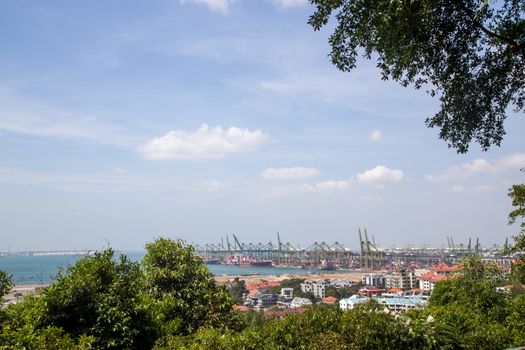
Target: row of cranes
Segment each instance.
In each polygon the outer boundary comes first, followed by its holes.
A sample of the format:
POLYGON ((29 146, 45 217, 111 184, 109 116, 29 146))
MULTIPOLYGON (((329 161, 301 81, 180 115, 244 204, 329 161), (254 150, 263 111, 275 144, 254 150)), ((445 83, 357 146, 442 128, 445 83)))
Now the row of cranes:
POLYGON ((276 234, 276 243, 244 243, 234 234, 224 236, 218 244, 195 245, 196 253, 201 256, 210 259, 223 260, 227 257, 237 255, 256 258, 262 260, 271 260, 275 265, 305 267, 319 266, 323 261, 328 262, 335 267, 348 268, 360 268, 364 270, 374 270, 387 266, 391 263, 409 262, 414 261, 429 264, 444 262, 456 263, 458 259, 468 255, 492 256, 496 257, 509 246, 506 240, 503 250, 496 246, 492 249, 482 249, 478 238, 472 246, 472 239, 469 239, 468 245, 460 244, 456 245, 452 237, 447 237, 448 248, 424 248, 384 249, 377 244, 373 235, 369 236, 366 228, 358 228, 359 250, 355 251, 336 241, 332 244, 324 242, 315 242, 309 246, 305 247, 281 241, 280 233, 276 234))
MULTIPOLYGON (((370 259, 375 254, 370 254, 366 253, 366 259, 359 259, 364 254, 356 252, 337 241, 332 244, 324 242, 315 242, 310 246, 303 248, 299 245, 294 245, 288 242, 282 242, 279 233, 276 234, 277 244, 270 242, 265 244, 261 243, 247 243, 241 242, 235 234, 224 236, 219 244, 215 244, 195 245, 196 253, 209 259, 222 259, 227 256, 238 255, 271 260, 277 265, 300 266, 304 267, 313 266, 317 266, 323 262, 329 262, 338 267, 359 267, 359 261, 374 261, 377 259, 370 259)), ((377 250, 375 243, 368 243, 370 249, 377 250)))

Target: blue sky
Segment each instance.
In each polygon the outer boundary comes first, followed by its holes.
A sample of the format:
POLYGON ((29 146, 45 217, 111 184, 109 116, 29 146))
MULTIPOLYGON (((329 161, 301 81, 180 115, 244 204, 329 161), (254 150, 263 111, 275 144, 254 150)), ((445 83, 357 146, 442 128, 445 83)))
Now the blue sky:
POLYGON ((340 242, 357 249, 357 229, 364 226, 385 247, 429 244, 446 245, 446 236, 453 236, 458 243, 478 236, 483 244, 501 243, 519 229, 505 225, 511 206, 506 192, 511 184, 524 181, 518 168, 525 167, 524 116, 511 114, 506 124, 507 134, 501 146, 484 153, 474 144, 467 155, 458 155, 438 138, 438 130, 425 128, 424 119, 437 111, 438 103, 423 92, 382 81, 374 62, 362 60, 352 74, 338 72, 328 60, 330 27, 316 33, 305 23, 314 9, 300 0, 189 0, 127 1, 5 1, 0 4, 0 183, 0 251, 34 249, 99 249, 108 243, 118 249, 136 250, 157 236, 181 237, 195 243, 217 242, 228 233, 250 243, 274 241, 277 230, 285 241, 309 245, 315 241, 340 242))

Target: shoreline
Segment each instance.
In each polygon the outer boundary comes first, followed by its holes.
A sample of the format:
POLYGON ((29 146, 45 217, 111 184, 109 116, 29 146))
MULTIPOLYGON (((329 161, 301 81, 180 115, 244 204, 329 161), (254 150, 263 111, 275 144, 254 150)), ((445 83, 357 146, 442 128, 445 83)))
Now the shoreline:
POLYGON ((219 284, 224 284, 238 277, 240 280, 244 280, 246 284, 250 284, 257 283, 263 281, 268 281, 272 282, 279 281, 279 282, 286 279, 297 278, 317 281, 327 279, 351 279, 356 281, 360 281, 365 272, 320 272, 322 273, 294 274, 264 275, 230 276, 215 276, 215 281, 219 284))
MULTIPOLYGON (((261 281, 281 281, 285 279, 298 278, 312 280, 335 279, 352 279, 358 281, 360 281, 365 272, 360 272, 350 271, 348 272, 331 272, 309 273, 285 274, 279 274, 261 275, 257 274, 245 275, 222 275, 214 276, 215 281, 220 284, 226 283, 231 280, 238 278, 247 282, 245 283, 253 283, 261 281)), ((23 292, 33 290, 40 288, 48 288, 53 283, 42 284, 30 283, 32 284, 17 284, 14 286, 12 291, 16 291, 23 292)))

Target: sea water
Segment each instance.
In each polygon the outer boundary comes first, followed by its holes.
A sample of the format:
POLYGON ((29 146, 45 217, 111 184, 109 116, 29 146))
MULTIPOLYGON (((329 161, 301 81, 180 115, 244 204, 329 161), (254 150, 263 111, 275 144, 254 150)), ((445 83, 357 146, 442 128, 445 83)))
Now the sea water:
MULTIPOLYGON (((82 256, 64 255, 30 256, 22 255, 0 256, 0 270, 4 270, 12 276, 13 280, 16 285, 40 284, 48 284, 52 283, 60 269, 64 269, 75 264, 75 262, 82 256)), ((239 276, 256 274, 261 275, 304 274, 312 271, 298 268, 272 267, 240 266, 219 264, 215 265, 207 265, 211 273, 217 276, 239 276)), ((125 255, 134 261, 139 261, 144 257, 144 252, 126 252, 125 255)), ((313 270, 318 274, 319 270, 313 270)))

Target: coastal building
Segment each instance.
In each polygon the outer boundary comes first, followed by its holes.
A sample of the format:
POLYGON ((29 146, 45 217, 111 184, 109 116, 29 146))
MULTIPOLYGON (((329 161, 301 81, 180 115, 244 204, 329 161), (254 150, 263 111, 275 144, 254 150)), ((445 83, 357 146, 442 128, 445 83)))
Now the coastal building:
POLYGON ((281 288, 280 297, 285 300, 292 300, 294 296, 293 295, 293 288, 281 288))
POLYGON ((365 302, 369 300, 371 298, 367 297, 363 297, 358 295, 354 295, 348 298, 344 298, 339 301, 339 308, 344 311, 348 310, 352 310, 357 305, 365 302))
POLYGON ((265 309, 273 305, 276 305, 278 301, 278 296, 275 294, 266 294, 260 293, 253 297, 249 297, 246 304, 256 309, 265 309))
POLYGON ((330 282, 325 280, 315 281, 307 280, 302 283, 301 284, 301 291, 304 293, 312 293, 315 297, 320 298, 324 298, 325 296, 325 292, 326 288, 330 285, 330 282))
POLYGON ((372 299, 376 301, 381 305, 384 305, 391 312, 398 313, 402 313, 412 309, 421 308, 428 304, 428 299, 422 296, 407 296, 385 297, 374 297, 372 298, 355 295, 354 296, 340 300, 339 305, 340 309, 344 311, 354 309, 356 305, 358 305, 372 299))
POLYGON ((295 297, 290 304, 290 308, 301 308, 307 306, 312 305, 312 303, 310 299, 306 298, 295 297))
POLYGON ((376 274, 371 273, 367 274, 364 274, 361 279, 361 283, 367 286, 383 287, 384 288, 386 284, 386 279, 384 275, 382 274, 376 274))
POLYGON ((389 272, 386 276, 386 281, 385 285, 387 289, 397 288, 404 290, 412 289, 417 287, 417 279, 413 271, 409 270, 401 269, 401 270, 389 272))
POLYGON ((419 281, 419 288, 424 291, 432 292, 434 290, 436 283, 443 280, 448 278, 448 276, 442 275, 436 275, 429 271, 429 272, 424 275, 420 276, 419 281))
POLYGON ((377 300, 379 304, 383 305, 388 308, 391 312, 402 313, 414 309, 423 307, 428 304, 428 300, 423 298, 417 298, 395 297, 390 297, 388 298, 381 298, 377 300))
POLYGON ((439 264, 429 268, 427 272, 419 277, 419 288, 424 291, 431 292, 434 290, 436 283, 451 277, 455 273, 459 267, 459 265, 450 266, 445 264, 439 264))
POLYGON ((387 291, 385 290, 387 289, 375 287, 365 287, 360 289, 359 288, 358 295, 364 297, 369 297, 380 296, 387 291))

